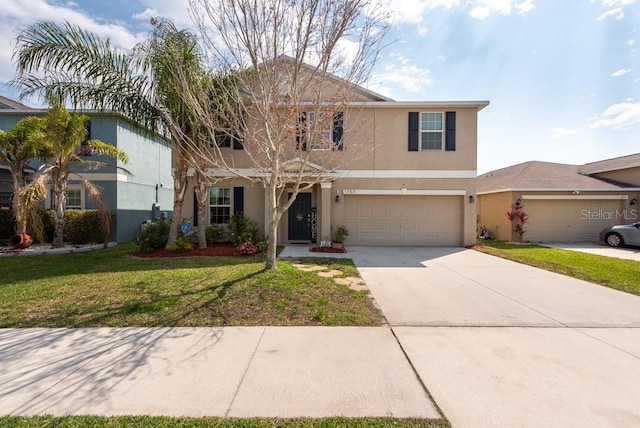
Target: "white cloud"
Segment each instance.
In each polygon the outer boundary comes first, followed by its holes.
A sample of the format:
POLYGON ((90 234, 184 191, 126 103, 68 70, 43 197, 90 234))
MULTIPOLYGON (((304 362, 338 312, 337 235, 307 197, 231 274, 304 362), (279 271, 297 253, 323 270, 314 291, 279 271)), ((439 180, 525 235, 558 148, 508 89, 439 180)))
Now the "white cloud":
POLYGON ((552 139, 554 139, 569 135, 576 135, 577 133, 576 131, 568 129, 564 127, 557 127, 549 130, 551 140, 552 139))
POLYGON ((627 5, 632 4, 636 1, 634 0, 603 0, 603 5, 607 7, 614 7, 623 6, 627 5))
POLYGON ((631 39, 626 41, 627 45, 632 46, 635 44, 635 40, 631 39))
POLYGON ((145 19, 153 17, 167 18, 173 20, 178 28, 184 27, 189 28, 193 27, 193 23, 189 15, 189 4, 188 0, 141 0, 142 5, 147 9, 140 13, 138 19, 145 19))
POLYGON ((620 8, 615 8, 608 11, 598 16, 597 20, 601 20, 605 19, 609 17, 612 17, 618 20, 622 19, 624 17, 624 13, 623 9, 619 7, 620 8))
POLYGON ((620 69, 611 74, 612 77, 618 77, 626 74, 632 71, 631 69, 620 69))
POLYGON ((460 0, 405 0, 401 1, 393 0, 382 0, 381 7, 377 9, 378 12, 389 13, 394 23, 403 23, 418 24, 422 22, 424 13, 437 8, 453 9, 460 5, 460 0))
POLYGON ((434 80, 431 76, 431 70, 413 65, 410 65, 406 62, 400 61, 401 65, 389 64, 385 67, 383 72, 373 74, 369 85, 371 89, 379 92, 390 93, 389 87, 399 88, 414 93, 422 93, 425 89, 433 84, 434 80))
POLYGON ((125 26, 116 24, 107 24, 98 21, 79 10, 74 2, 68 2, 63 5, 42 0, 30 0, 27 8, 22 0, 2 0, 2 8, 0 8, 0 39, 10 41, 0 51, 0 82, 5 82, 13 78, 15 68, 11 58, 15 40, 21 29, 38 21, 47 20, 60 23, 67 21, 80 26, 96 34, 102 38, 109 38, 114 46, 129 49, 141 40, 141 36, 132 33, 125 26))
POLYGON ((483 20, 493 14, 498 13, 504 15, 510 15, 515 10, 517 13, 522 14, 527 13, 534 9, 535 6, 533 0, 475 0, 475 7, 470 11, 470 16, 477 19, 483 20))
POLYGON ((623 130, 637 124, 640 124, 640 103, 623 102, 623 103, 614 104, 605 110, 599 117, 595 118, 589 126, 592 128, 611 128, 615 130, 623 130))

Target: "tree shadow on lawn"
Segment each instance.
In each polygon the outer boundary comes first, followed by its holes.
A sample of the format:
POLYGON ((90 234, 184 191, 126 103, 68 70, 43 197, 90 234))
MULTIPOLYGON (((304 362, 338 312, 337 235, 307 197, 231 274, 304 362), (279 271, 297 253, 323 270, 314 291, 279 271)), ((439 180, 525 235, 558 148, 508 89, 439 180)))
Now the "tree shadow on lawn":
POLYGON ((79 311, 62 314, 55 312, 48 312, 46 316, 19 319, 15 322, 10 322, 0 325, 0 328, 89 328, 110 326, 117 327, 173 327, 212 326, 217 327, 228 324, 224 314, 212 311, 220 300, 224 299, 229 289, 264 272, 260 270, 246 275, 203 288, 190 291, 177 290, 173 293, 167 294, 144 294, 138 299, 129 300, 118 304, 89 306, 85 307, 75 305, 79 311), (219 318, 220 322, 197 322, 191 318, 198 317, 198 313, 205 314, 211 321, 219 318), (136 321, 136 315, 144 316, 144 314, 152 314, 150 321, 136 321))
POLYGON ((59 276, 146 271, 162 271, 176 269, 207 269, 224 266, 242 265, 252 263, 264 263, 264 256, 260 255, 254 258, 238 257, 193 257, 159 258, 137 258, 130 255, 138 250, 136 246, 124 244, 107 249, 69 254, 0 258, 0 278, 3 278, 2 285, 8 285, 25 281, 36 281, 42 279, 48 279, 59 276))

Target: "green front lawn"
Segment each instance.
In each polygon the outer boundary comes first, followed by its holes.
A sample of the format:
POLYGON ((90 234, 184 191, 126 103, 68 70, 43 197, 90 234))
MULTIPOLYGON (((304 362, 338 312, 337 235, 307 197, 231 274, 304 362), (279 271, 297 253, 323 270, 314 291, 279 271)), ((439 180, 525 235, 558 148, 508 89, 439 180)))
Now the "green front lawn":
MULTIPOLYGON (((159 259, 142 259, 129 256, 138 248, 131 244, 122 244, 109 249, 73 254, 0 258, 0 327, 75 327, 176 326, 349 325, 362 326, 381 325, 383 318, 365 291, 354 291, 314 272, 303 272, 295 268, 291 262, 279 261, 276 270, 263 272, 264 260, 261 256, 254 258, 226 257, 208 258, 202 257, 159 259)), ((339 259, 320 260, 330 268, 342 271, 346 277, 358 274, 351 260, 339 259)))
POLYGON ((475 246, 476 250, 518 262, 577 278, 640 296, 640 263, 636 261, 614 258, 555 248, 551 248, 533 244, 518 244, 506 243, 501 241, 487 240, 475 246))

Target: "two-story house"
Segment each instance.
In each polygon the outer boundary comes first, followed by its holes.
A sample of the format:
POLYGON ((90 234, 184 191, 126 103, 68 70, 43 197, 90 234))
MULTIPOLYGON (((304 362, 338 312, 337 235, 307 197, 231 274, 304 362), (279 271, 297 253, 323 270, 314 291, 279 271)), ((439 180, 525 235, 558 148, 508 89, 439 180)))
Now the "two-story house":
MULTIPOLYGON (((333 231, 340 225, 345 225, 349 232, 346 243, 352 245, 443 246, 465 246, 475 244, 476 235, 477 113, 488 105, 489 101, 397 102, 362 88, 358 88, 352 101, 345 103, 345 108, 334 116, 333 129, 327 131, 348 161, 339 168, 327 173, 326 179, 299 195, 280 223, 277 241, 282 244, 317 242, 331 239, 333 231)), ((261 233, 266 234, 265 223, 266 192, 261 184, 242 178, 232 178, 211 187, 208 205, 208 218, 198 220, 194 192, 187 192, 182 216, 211 224, 227 224, 230 216, 239 211, 258 223, 261 233)), ((242 152, 242 145, 234 142, 220 149, 234 159, 234 167, 250 170, 252 165, 242 152)))
MULTIPOLYGON (((117 160, 117 165, 126 169, 104 168, 88 171, 76 168, 75 171, 101 188, 103 197, 109 209, 116 214, 116 223, 113 230, 112 239, 119 242, 132 241, 137 237, 142 222, 154 218, 160 218, 162 212, 168 212, 170 217, 173 207, 173 179, 171 173, 171 145, 161 138, 144 131, 138 126, 118 115, 101 113, 93 111, 82 111, 91 118, 87 125, 88 139, 98 139, 118 147, 126 152, 130 161, 125 165, 117 160)), ((35 109, 4 97, 0 97, 0 129, 7 131, 20 120, 29 116, 38 116, 44 113, 44 109, 35 109)), ((95 204, 90 200, 77 175, 71 174, 66 200, 66 209, 86 209, 95 208, 95 204)), ((0 164, 0 206, 4 209, 9 209, 13 188, 11 176, 6 166, 0 164)), ((46 209, 51 207, 51 195, 49 191, 43 205, 46 209)), ((35 161, 25 174, 35 174, 38 165, 35 161)), ((116 159, 104 159, 115 164, 116 159)))

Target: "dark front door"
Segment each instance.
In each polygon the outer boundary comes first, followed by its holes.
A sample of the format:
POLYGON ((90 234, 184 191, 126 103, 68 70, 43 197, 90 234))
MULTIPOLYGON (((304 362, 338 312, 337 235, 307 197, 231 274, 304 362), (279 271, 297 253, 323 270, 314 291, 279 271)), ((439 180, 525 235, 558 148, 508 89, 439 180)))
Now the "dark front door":
POLYGON ((288 237, 289 241, 307 241, 311 240, 311 193, 299 193, 288 211, 289 230, 288 237))

